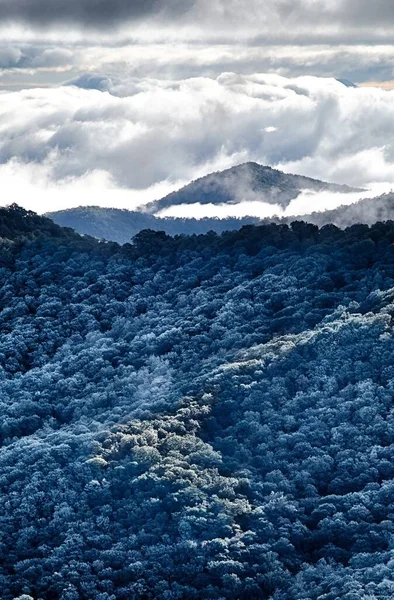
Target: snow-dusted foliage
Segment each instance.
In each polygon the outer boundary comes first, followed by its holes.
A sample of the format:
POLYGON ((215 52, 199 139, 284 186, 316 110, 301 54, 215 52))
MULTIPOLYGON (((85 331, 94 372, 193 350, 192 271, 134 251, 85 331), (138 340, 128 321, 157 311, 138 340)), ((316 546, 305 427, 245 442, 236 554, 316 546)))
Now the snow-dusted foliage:
POLYGON ((265 599, 280 600, 388 599, 393 595, 394 499, 394 340, 391 329, 394 310, 394 223, 352 227, 343 233, 331 225, 319 230, 311 225, 248 227, 227 234, 169 238, 165 234, 145 231, 123 247, 78 236, 14 207, 0 212, 0 359, 1 367, 0 534, 0 586, 2 599, 81 600, 265 599))

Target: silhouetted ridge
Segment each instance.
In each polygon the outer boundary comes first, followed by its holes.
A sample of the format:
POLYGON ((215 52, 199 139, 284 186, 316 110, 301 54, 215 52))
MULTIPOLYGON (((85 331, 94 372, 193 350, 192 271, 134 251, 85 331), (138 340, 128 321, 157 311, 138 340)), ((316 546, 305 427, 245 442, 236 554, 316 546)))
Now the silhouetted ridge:
POLYGON ((45 217, 39 216, 32 211, 26 210, 14 203, 7 207, 0 208, 0 238, 4 239, 13 240, 24 238, 33 239, 39 235, 54 236, 64 236, 72 234, 60 227, 50 219, 45 217))

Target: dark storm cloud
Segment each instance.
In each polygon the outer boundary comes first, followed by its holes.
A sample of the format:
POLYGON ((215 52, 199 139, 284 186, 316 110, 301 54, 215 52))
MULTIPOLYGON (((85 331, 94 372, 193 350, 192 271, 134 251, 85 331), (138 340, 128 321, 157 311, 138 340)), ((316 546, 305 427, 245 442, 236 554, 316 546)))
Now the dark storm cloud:
POLYGON ((317 43, 325 43, 345 42, 361 34, 368 38, 380 38, 391 35, 394 22, 393 0, 307 0, 250 0, 246 3, 236 0, 0 0, 0 23, 22 23, 34 29, 63 25, 104 30, 119 27, 131 22, 157 23, 166 22, 173 34, 178 33, 178 28, 187 25, 200 30, 201 39, 211 38, 213 33, 226 36, 240 30, 253 36, 258 32, 269 41, 276 37, 278 43, 291 39, 299 39, 306 43, 312 43, 311 37, 317 37, 317 43))
POLYGON ((158 16, 171 17, 184 13, 194 4, 194 0, 0 0, 0 21, 10 21, 21 22, 40 27, 53 24, 70 23, 96 27, 106 27, 120 24, 125 21, 129 21, 158 16))
POLYGON ((385 29, 394 25, 394 9, 393 0, 347 0, 343 2, 341 15, 344 23, 348 23, 354 26, 365 26, 369 28, 375 26, 385 29))
MULTIPOLYGON (((375 27, 386 29, 394 25, 394 19, 393 0, 278 0, 274 0, 271 6, 274 10, 283 24, 290 23, 301 25, 311 23, 321 26, 340 28, 344 29, 363 26, 370 28, 375 27)), ((257 0, 256 4, 263 5, 257 0)))

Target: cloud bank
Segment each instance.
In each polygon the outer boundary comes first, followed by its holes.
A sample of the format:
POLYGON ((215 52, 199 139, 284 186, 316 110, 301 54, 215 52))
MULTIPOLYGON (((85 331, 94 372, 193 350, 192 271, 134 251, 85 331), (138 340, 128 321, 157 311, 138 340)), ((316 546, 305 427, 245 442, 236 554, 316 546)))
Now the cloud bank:
POLYGON ((227 70, 249 75, 258 72, 273 72, 285 76, 315 75, 349 79, 358 83, 366 81, 390 82, 394 80, 393 59, 394 13, 391 0, 376 0, 372 3, 361 0, 253 0, 246 4, 236 0, 41 0, 0 0, 0 89, 16 89, 46 85, 56 85, 93 71, 110 73, 122 79, 126 74, 139 78, 154 77, 180 80, 192 77, 216 77, 227 70))
POLYGON ((296 46, 290 45, 254 45, 219 43, 208 46, 197 43, 133 43, 96 45, 92 42, 88 44, 51 42, 13 42, 0 44, 0 89, 13 86, 17 89, 32 87, 38 83, 48 87, 73 80, 92 88, 97 84, 97 79, 110 78, 121 82, 133 78, 137 80, 148 78, 178 80, 200 76, 214 78, 225 72, 235 72, 246 75, 261 72, 278 74, 289 77, 305 75, 316 75, 347 79, 357 82, 371 81, 389 81, 393 79, 394 46, 367 46, 363 45, 343 46, 315 45, 296 46))
POLYGON ((42 212, 49 209, 63 208, 67 196, 69 204, 96 204, 133 208, 138 204, 154 200, 200 176, 250 160, 318 179, 368 188, 376 183, 394 185, 394 92, 372 88, 349 88, 333 79, 310 77, 289 78, 262 74, 239 75, 232 73, 224 73, 216 78, 200 77, 177 81, 153 79, 115 78, 99 73, 59 88, 26 90, 0 93, 0 185, 6 186, 6 193, 2 193, 2 203, 16 202, 42 212))

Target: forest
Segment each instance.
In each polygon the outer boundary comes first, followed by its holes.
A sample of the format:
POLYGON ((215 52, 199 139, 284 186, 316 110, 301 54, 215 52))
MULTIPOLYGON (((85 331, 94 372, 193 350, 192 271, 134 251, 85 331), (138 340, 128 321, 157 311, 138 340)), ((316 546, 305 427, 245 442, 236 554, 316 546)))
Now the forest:
POLYGON ((13 205, 0 211, 0 445, 0 587, 2 600, 386 600, 394 596, 394 221, 352 226, 343 231, 330 224, 321 228, 307 223, 248 225, 237 231, 186 236, 143 230, 124 246, 81 235, 13 205))

